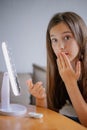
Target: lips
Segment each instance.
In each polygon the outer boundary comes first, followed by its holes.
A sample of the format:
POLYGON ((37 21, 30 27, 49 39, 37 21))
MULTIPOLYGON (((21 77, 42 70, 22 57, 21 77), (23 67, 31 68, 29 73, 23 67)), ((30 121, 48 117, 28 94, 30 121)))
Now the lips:
POLYGON ((64 51, 60 51, 66 55, 69 55, 69 53, 64 51))
MULTIPOLYGON (((67 52, 61 51, 60 53, 63 53, 67 56, 71 55, 67 52)), ((58 53, 56 53, 56 57, 58 54, 58 53)))
POLYGON ((69 53, 65 52, 65 55, 69 55, 69 53))

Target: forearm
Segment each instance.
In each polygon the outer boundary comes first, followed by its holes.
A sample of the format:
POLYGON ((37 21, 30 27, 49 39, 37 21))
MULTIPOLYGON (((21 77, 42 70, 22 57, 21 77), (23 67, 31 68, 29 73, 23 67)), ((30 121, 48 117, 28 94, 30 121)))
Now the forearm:
POLYGON ((79 117, 79 119, 83 125, 87 127, 87 104, 83 98, 80 92, 78 87, 77 82, 71 82, 66 84, 66 88, 72 103, 76 112, 78 117, 79 117))
POLYGON ((47 105, 47 99, 46 98, 40 99, 36 98, 36 106, 43 107, 45 107, 46 109, 47 105))

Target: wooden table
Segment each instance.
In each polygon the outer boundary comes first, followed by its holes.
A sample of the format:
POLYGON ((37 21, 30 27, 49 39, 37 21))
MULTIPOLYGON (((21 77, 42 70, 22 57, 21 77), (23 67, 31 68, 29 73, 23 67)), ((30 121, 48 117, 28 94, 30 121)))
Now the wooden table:
POLYGON ((28 112, 34 111, 33 112, 43 113, 44 117, 43 115, 43 118, 39 119, 36 119, 27 117, 27 113, 24 117, 18 117, 8 116, 4 116, 0 115, 0 130, 87 130, 87 128, 86 128, 79 124, 69 119, 68 118, 57 113, 48 109, 44 108, 37 107, 29 105, 27 108, 28 108, 28 112))

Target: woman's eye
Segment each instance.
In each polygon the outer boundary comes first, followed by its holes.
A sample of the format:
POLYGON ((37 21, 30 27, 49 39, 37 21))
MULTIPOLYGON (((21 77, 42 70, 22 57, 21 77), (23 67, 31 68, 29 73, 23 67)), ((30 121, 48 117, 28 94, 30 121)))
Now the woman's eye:
POLYGON ((70 36, 68 36, 64 37, 65 40, 69 40, 70 38, 70 36))
POLYGON ((54 37, 52 40, 51 38, 51 43, 56 43, 57 41, 56 37, 55 39, 54 37))

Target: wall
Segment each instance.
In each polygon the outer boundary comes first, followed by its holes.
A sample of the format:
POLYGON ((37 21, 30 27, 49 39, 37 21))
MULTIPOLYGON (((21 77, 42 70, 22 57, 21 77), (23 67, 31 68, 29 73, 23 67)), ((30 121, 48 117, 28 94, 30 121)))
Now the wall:
POLYGON ((6 41, 10 47, 13 53, 13 58, 16 65, 17 72, 32 72, 32 63, 36 63, 40 65, 45 66, 46 64, 46 55, 45 38, 47 25, 50 19, 53 15, 54 13, 64 11, 74 11, 81 15, 86 22, 87 20, 87 15, 86 17, 87 7, 87 0, 0 0, 0 71, 6 71, 6 67, 5 66, 1 48, 1 43, 2 41, 6 41))

